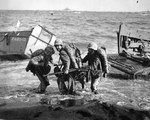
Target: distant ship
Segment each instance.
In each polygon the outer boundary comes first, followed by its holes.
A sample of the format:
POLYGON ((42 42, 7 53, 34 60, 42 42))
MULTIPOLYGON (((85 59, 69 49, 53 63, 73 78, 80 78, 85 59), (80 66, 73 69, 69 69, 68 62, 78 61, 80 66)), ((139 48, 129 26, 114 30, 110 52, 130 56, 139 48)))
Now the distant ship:
POLYGON ((55 42, 56 36, 54 34, 43 27, 39 25, 36 25, 35 27, 30 30, 22 31, 15 31, 17 32, 12 31, 0 32, 0 60, 7 59, 7 60, 24 59, 30 58, 32 52, 36 51, 38 49, 43 49, 47 46, 51 44, 52 45, 54 45, 54 40, 55 42))
POLYGON ((64 11, 71 11, 68 7, 63 10, 64 11))

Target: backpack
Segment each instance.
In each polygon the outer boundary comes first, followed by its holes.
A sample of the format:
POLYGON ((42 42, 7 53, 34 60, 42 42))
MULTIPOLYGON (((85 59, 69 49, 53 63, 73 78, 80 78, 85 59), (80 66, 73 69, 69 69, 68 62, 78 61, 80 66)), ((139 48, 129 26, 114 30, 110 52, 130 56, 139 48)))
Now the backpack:
POLYGON ((97 51, 97 52, 99 56, 99 58, 101 62, 102 67, 102 71, 108 73, 108 64, 107 55, 106 48, 104 47, 100 47, 102 48, 98 48, 97 51))
POLYGON ((69 44, 64 46, 64 49, 67 53, 70 58, 71 62, 72 62, 73 68, 81 68, 82 67, 81 56, 81 52, 77 46, 73 43, 71 43, 69 44))
POLYGON ((31 58, 35 57, 36 56, 43 55, 44 54, 44 50, 43 49, 39 49, 37 50, 31 54, 31 58))
MULTIPOLYGON (((28 73, 29 69, 35 76, 35 70, 37 69, 41 70, 39 71, 43 74, 48 74, 50 72, 51 68, 51 66, 49 65, 43 66, 45 67, 41 66, 38 66, 38 69, 37 67, 37 66, 34 65, 32 61, 30 60, 27 66, 26 65, 26 70, 28 73)), ((34 57, 41 55, 45 56, 44 55, 44 50, 43 49, 39 49, 37 50, 31 54, 31 59, 34 57)))

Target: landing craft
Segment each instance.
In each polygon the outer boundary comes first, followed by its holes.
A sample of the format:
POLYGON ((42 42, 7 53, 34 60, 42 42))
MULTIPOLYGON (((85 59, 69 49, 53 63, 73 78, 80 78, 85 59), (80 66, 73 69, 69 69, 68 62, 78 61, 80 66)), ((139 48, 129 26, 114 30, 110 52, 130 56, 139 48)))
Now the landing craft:
POLYGON ((119 27, 119 31, 117 32, 118 48, 118 54, 116 55, 109 55, 108 60, 110 62, 111 66, 127 74, 131 77, 135 78, 140 77, 146 78, 150 78, 150 32, 138 30, 134 28, 128 26, 128 25, 121 23, 119 27))
POLYGON ((54 45, 54 40, 55 42, 56 36, 54 34, 43 27, 39 25, 36 25, 35 27, 30 30, 24 31, 14 31, 0 32, 0 59, 3 60, 3 59, 10 60, 21 59, 25 59, 30 58, 32 52, 36 51, 38 49, 44 49, 48 44, 54 45))

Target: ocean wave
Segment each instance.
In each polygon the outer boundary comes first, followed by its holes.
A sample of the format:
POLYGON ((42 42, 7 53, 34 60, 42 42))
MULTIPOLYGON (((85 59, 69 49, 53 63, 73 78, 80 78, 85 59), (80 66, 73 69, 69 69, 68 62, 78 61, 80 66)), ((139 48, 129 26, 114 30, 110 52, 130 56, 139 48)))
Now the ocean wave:
POLYGON ((104 23, 108 25, 113 25, 111 26, 118 25, 118 22, 116 21, 105 21, 104 23))
POLYGON ((139 25, 137 26, 142 25, 148 26, 147 25, 149 24, 147 22, 143 21, 137 21, 133 22, 135 21, 131 21, 127 23, 131 25, 131 26, 134 25, 139 25))

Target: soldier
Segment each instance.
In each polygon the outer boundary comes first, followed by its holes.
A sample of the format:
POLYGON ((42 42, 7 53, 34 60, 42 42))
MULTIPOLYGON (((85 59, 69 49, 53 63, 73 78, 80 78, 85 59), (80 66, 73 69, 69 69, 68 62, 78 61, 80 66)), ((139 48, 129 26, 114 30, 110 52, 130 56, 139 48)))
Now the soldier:
POLYGON ((44 75, 49 73, 51 69, 51 68, 49 64, 50 61, 52 64, 53 58, 52 60, 52 56, 55 52, 53 48, 54 47, 50 45, 46 47, 45 50, 41 49, 38 50, 33 53, 29 62, 26 68, 27 73, 29 70, 35 75, 39 78, 40 82, 40 84, 36 91, 36 93, 44 93, 48 85, 50 85, 48 80, 47 76, 44 76, 44 75))
POLYGON ((74 77, 74 73, 69 73, 69 69, 72 68, 73 68, 73 64, 67 52, 64 47, 63 42, 61 39, 57 39, 54 44, 54 45, 56 49, 59 53, 60 59, 62 63, 63 69, 62 67, 63 74, 60 74, 58 77, 57 81, 58 87, 60 91, 61 94, 73 94, 75 93, 74 89, 75 91, 75 84, 74 77), (67 85, 68 83, 68 87, 67 85))
POLYGON ((92 42, 90 44, 89 42, 87 49, 88 47, 88 52, 86 56, 82 59, 83 64, 84 63, 88 61, 88 65, 90 70, 91 84, 91 91, 95 94, 99 93, 97 91, 97 89, 98 85, 100 80, 101 80, 103 76, 103 72, 102 67, 103 66, 105 65, 102 65, 102 59, 101 61, 99 54, 98 53, 98 47, 96 43, 92 42))

